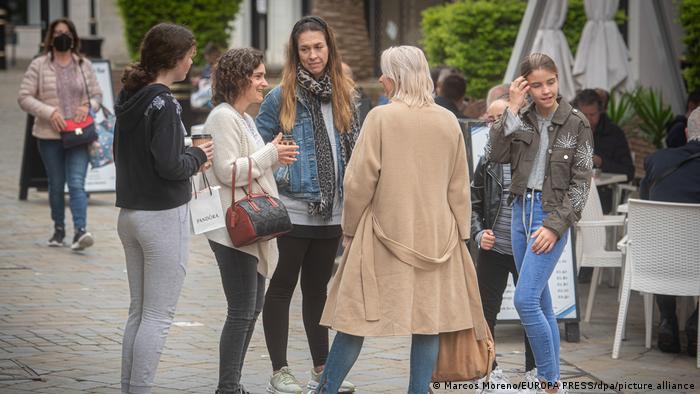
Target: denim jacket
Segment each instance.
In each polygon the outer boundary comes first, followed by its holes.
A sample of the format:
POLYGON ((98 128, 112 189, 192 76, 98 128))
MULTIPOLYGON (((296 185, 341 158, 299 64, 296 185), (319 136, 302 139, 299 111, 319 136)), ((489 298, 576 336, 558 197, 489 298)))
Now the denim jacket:
MULTIPOLYGON (((278 185, 279 193, 288 197, 311 202, 320 201, 320 189, 318 178, 317 163, 316 159, 314 130, 310 110, 307 104, 297 94, 297 99, 295 123, 292 132, 292 136, 299 148, 299 155, 296 162, 288 166, 280 166, 275 172, 275 179, 278 185)), ((256 127, 266 143, 271 141, 282 130, 279 119, 281 104, 281 87, 277 86, 268 93, 260 107, 256 120, 256 127)), ((345 160, 341 152, 341 140, 339 131, 335 128, 337 158, 336 171, 339 180, 338 191, 342 200, 342 188, 345 165, 345 160)))

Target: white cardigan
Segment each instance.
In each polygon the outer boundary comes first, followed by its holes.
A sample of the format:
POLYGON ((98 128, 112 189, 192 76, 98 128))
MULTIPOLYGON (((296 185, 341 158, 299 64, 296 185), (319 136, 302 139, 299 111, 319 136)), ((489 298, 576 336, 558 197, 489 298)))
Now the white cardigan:
MULTIPOLYGON (((271 195, 278 197, 277 185, 274 179, 273 172, 278 163, 277 149, 270 143, 259 149, 254 140, 247 130, 246 125, 232 106, 226 103, 222 103, 215 107, 208 116, 204 126, 204 132, 213 135, 214 151, 213 166, 206 172, 207 178, 212 186, 217 185, 221 187, 220 193, 224 214, 232 203, 231 187, 233 164, 237 165, 235 199, 237 200, 245 196, 244 190, 248 184, 248 156, 252 158, 252 176, 257 182, 253 182, 253 192, 260 191, 260 185, 271 195)), ((208 239, 225 246, 245 252, 258 258, 258 272, 266 277, 274 272, 278 257, 277 245, 275 240, 261 242, 238 248, 234 247, 231 241, 226 227, 205 233, 208 239)), ((247 119, 254 127, 254 122, 248 114, 243 114, 247 119)))

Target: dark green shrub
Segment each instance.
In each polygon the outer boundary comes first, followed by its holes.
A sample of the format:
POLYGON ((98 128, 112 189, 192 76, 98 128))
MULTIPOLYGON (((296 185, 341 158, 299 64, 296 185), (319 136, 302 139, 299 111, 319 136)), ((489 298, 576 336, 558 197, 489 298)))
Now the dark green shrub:
POLYGON ((700 89, 700 0, 682 0, 680 8, 680 16, 681 22, 685 31, 685 36, 684 41, 686 45, 686 61, 688 65, 684 71, 684 75, 689 91, 700 89))
POLYGON ((484 97, 490 87, 502 81, 527 3, 520 0, 469 0, 427 8, 422 14, 423 47, 432 66, 443 64, 455 67, 463 71, 468 80, 467 95, 471 97, 484 97))
MULTIPOLYGON (((118 0, 118 4, 125 26, 128 49, 132 58, 138 57, 139 45, 146 32, 153 26, 161 22, 168 22, 180 24, 186 26, 194 32, 199 48, 203 47, 208 42, 213 42, 226 49, 230 31, 230 23, 238 12, 241 0, 118 0)), ((201 63, 202 56, 199 52, 194 62, 201 63)))
MULTIPOLYGON (((502 82, 527 4, 524 0, 464 0, 453 3, 431 7, 423 11, 422 28, 424 38, 422 44, 431 66, 444 64, 458 68, 464 72, 468 80, 468 96, 476 98, 484 97, 490 87, 502 82)), ((587 19, 582 0, 570 0, 566 20, 562 29, 568 41, 574 55, 587 19)), ((624 12, 618 12, 615 19, 619 23, 625 22, 624 12)))

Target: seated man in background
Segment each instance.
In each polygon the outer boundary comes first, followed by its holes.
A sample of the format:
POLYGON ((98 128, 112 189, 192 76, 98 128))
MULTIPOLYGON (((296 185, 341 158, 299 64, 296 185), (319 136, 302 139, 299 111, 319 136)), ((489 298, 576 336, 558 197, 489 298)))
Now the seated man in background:
POLYGON ((666 145, 668 148, 679 147, 686 144, 686 135, 685 131, 687 123, 687 119, 694 110, 700 106, 700 90, 696 90, 688 95, 686 107, 686 113, 682 115, 678 115, 668 124, 667 128, 666 145))
MULTIPOLYGON (((622 129, 611 121, 606 114, 600 95, 594 89, 585 89, 578 93, 573 103, 588 119, 594 138, 594 154, 593 159, 594 167, 598 168, 603 172, 610 173, 625 174, 628 181, 634 179, 635 168, 632 159, 628 142, 622 129)), ((612 192, 611 188, 604 186, 598 188, 602 207, 604 213, 610 213, 612 206, 612 192)))
POLYGON ((195 88, 190 97, 190 103, 193 108, 211 108, 210 101, 212 96, 211 87, 211 80, 212 68, 222 54, 221 48, 217 45, 209 41, 204 48, 203 56, 207 64, 202 70, 199 76, 195 76, 190 79, 195 88))
MULTIPOLYGON (((647 157, 645 161, 645 176, 640 185, 640 198, 648 200, 687 203, 700 203, 700 108, 697 108, 689 115, 685 132, 688 143, 681 147, 660 150, 647 157)), ((661 314, 661 321, 659 326, 658 347, 662 352, 676 353, 680 352, 679 330, 676 312, 676 296, 656 295, 655 298, 661 314)), ((688 340, 687 350, 689 355, 695 357, 697 353, 697 336, 698 310, 696 306, 695 311, 685 324, 685 332, 688 340)))
POLYGON ((440 93, 435 99, 435 103, 453 112, 458 119, 466 118, 463 112, 465 105, 464 99, 466 91, 466 80, 460 74, 450 74, 440 84, 440 93))

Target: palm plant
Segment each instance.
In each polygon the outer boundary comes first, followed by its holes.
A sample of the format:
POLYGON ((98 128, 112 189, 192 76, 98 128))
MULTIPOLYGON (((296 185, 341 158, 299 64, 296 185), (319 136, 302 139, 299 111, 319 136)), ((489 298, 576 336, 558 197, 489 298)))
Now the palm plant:
POLYGON ((658 92, 650 88, 637 87, 630 96, 632 106, 639 119, 639 135, 659 149, 664 147, 665 131, 666 126, 673 116, 672 110, 670 106, 664 104, 662 97, 658 92))
POLYGON ((623 128, 630 123, 634 116, 634 111, 632 99, 628 93, 619 93, 611 92, 606 113, 612 122, 623 128))

